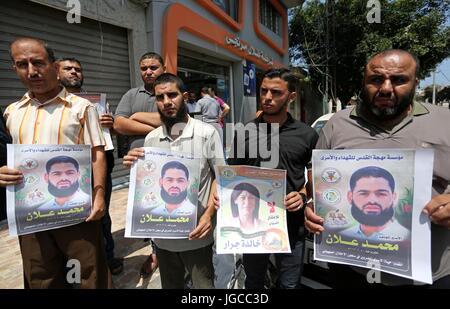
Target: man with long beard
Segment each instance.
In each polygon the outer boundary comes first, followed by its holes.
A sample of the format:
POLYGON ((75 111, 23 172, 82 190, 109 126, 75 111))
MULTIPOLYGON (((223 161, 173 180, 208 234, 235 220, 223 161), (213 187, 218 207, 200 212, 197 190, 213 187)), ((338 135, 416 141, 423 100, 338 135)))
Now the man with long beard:
POLYGON ((195 207, 187 198, 187 190, 189 183, 189 171, 185 165, 176 161, 170 161, 163 166, 161 170, 161 177, 159 182, 161 189, 161 198, 165 203, 152 210, 152 215, 165 216, 191 216, 195 211, 195 207))
MULTIPOLYGON (((221 141, 217 132, 212 126, 190 117, 184 100, 188 96, 187 92, 183 93, 184 85, 182 80, 174 74, 164 73, 156 79, 154 85, 156 102, 163 125, 150 132, 145 139, 144 147, 156 147, 192 155, 200 161, 200 173, 197 212, 197 226, 189 235, 189 239, 153 239, 156 246, 156 253, 160 266, 161 285, 163 289, 170 289, 174 288, 181 289, 185 288, 185 269, 189 274, 194 288, 213 288, 214 273, 212 258, 213 231, 214 227, 213 220, 215 213, 213 194, 216 190, 216 183, 214 169, 214 165, 225 165, 221 141)), ((124 165, 130 167, 139 158, 144 156, 144 148, 131 149, 124 158, 124 165)))
POLYGON ((398 223, 394 217, 394 205, 397 199, 397 194, 395 191, 395 182, 392 174, 382 168, 374 166, 367 166, 359 169, 353 173, 350 179, 350 190, 347 195, 348 200, 351 205, 351 213, 354 219, 361 224, 342 231, 342 235, 354 238, 378 241, 403 241, 409 238, 409 230, 398 223))
MULTIPOLYGON (((435 153, 433 170, 432 199, 424 207, 423 211, 431 220, 431 237, 433 284, 423 287, 430 288, 450 288, 450 159, 450 111, 430 104, 424 104, 414 101, 420 66, 418 59, 407 51, 394 49, 378 53, 369 60, 364 72, 362 100, 355 108, 343 110, 335 114, 328 122, 321 132, 316 148, 321 149, 377 149, 381 148, 408 149, 433 148, 435 153)), ((360 268, 331 264, 335 288, 378 288, 388 285, 413 285, 413 281, 381 273, 381 284, 377 283, 369 284, 366 279, 367 271, 360 268)), ((305 225, 308 230, 318 235, 324 231, 323 225, 324 219, 315 214, 311 204, 305 209, 305 225)))
POLYGON ((59 156, 49 160, 46 165, 46 173, 43 177, 48 184, 48 192, 56 198, 54 198, 40 206, 38 210, 43 211, 58 210, 63 208, 80 207, 88 204, 90 200, 90 197, 80 189, 79 178, 80 180, 79 163, 74 158, 63 156, 59 156))

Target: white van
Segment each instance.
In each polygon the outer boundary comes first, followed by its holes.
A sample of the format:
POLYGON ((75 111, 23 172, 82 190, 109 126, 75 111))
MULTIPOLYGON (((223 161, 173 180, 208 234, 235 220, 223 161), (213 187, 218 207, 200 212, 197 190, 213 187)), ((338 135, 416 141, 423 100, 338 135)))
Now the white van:
POLYGON ((322 116, 315 120, 311 127, 315 129, 317 133, 320 133, 321 129, 324 127, 327 122, 334 114, 335 113, 330 113, 322 116))

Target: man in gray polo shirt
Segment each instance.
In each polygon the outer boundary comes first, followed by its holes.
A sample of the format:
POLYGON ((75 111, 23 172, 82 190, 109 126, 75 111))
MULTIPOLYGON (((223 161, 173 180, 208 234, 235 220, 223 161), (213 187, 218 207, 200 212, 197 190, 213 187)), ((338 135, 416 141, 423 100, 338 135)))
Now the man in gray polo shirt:
MULTIPOLYGON (((321 149, 421 148, 433 148, 435 153, 433 179, 432 200, 424 208, 424 212, 429 216, 432 223, 431 228, 433 285, 423 287, 432 288, 450 288, 450 141, 450 111, 430 104, 421 104, 414 101, 415 90, 418 83, 419 62, 411 53, 401 50, 387 50, 376 55, 370 59, 365 69, 362 101, 356 107, 336 113, 328 122, 321 132, 316 148, 321 149)), ((335 279, 335 286, 348 288, 357 287, 377 287, 382 285, 368 283, 365 276, 368 271, 360 268, 331 264, 335 279)), ((313 233, 320 234, 323 230, 323 219, 315 214, 312 208, 310 204, 305 211, 305 226, 313 233)), ((412 285, 413 281, 382 273, 381 284, 388 285, 412 285)))
POLYGON ((142 56, 139 63, 141 75, 144 85, 139 87, 130 89, 122 98, 118 105, 115 113, 114 130, 123 135, 130 137, 130 149, 142 146, 146 135, 160 125, 160 120, 155 101, 153 86, 155 79, 160 75, 165 72, 164 62, 161 56, 157 53, 149 52, 142 56), (149 123, 143 123, 140 119, 136 117, 138 112, 151 112, 147 115, 149 123))
POLYGON ((195 112, 202 112, 202 121, 209 123, 218 123, 221 110, 218 102, 214 98, 209 95, 208 87, 203 87, 201 90, 201 95, 202 97, 197 103, 195 112))
MULTIPOLYGON (((194 288, 213 288, 214 271, 212 261, 212 250, 214 225, 212 220, 215 215, 215 210, 212 193, 216 191, 214 165, 225 165, 221 141, 217 132, 213 127, 198 120, 189 117, 187 107, 184 102, 182 90, 184 86, 182 80, 173 74, 166 73, 159 76, 155 82, 156 101, 163 125, 149 133, 145 140, 144 146, 149 147, 151 146, 194 155, 200 162, 200 174, 197 211, 198 221, 197 227, 191 233, 188 239, 154 239, 160 270, 162 288, 184 288, 185 269, 189 272, 194 288)), ((141 148, 131 150, 124 158, 124 165, 131 166, 138 158, 143 156, 145 151, 141 148)))

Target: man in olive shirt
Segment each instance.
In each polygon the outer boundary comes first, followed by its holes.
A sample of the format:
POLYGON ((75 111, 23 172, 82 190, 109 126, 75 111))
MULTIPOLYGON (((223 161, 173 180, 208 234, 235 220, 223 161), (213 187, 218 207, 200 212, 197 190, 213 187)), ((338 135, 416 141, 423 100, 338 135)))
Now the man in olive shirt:
MULTIPOLYGON (((433 105, 414 102, 415 89, 418 83, 419 62, 412 54, 403 50, 387 50, 376 55, 369 61, 365 69, 364 84, 362 101, 354 108, 341 111, 335 114, 328 122, 321 132, 316 148, 321 149, 337 149, 416 148, 433 148, 435 155, 434 160, 432 198, 423 210, 431 219, 433 285, 424 287, 439 288, 450 288, 450 159, 450 111, 433 105)), ((412 285, 413 281, 382 273, 381 284, 369 284, 366 279, 367 270, 334 264, 329 264, 335 276, 335 286, 348 288, 357 287, 383 287, 383 285, 412 285)), ((315 214, 312 208, 310 204, 305 211, 305 226, 312 232, 319 234, 323 231, 323 219, 315 214)))

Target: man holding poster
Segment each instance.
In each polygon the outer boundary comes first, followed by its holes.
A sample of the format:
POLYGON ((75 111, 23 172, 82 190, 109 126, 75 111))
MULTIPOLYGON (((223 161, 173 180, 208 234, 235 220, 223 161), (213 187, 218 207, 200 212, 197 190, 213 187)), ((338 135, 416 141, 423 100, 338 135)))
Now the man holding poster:
MULTIPOLYGON (((200 164, 200 173, 197 209, 198 224, 190 234, 188 239, 163 239, 155 238, 156 250, 157 257, 159 262, 162 288, 174 288, 183 289, 185 285, 185 270, 187 270, 192 280, 193 288, 213 288, 214 272, 212 263, 213 225, 213 218, 215 214, 215 208, 213 202, 213 194, 216 190, 214 165, 225 165, 222 144, 217 132, 213 127, 198 120, 189 117, 187 108, 183 96, 187 96, 182 79, 170 73, 164 73, 154 81, 156 102, 163 125, 149 133, 145 140, 144 147, 156 147, 189 155, 200 164)), ((141 148, 131 150, 124 158, 124 165, 131 167, 137 159, 145 156, 145 150, 141 148)))
MULTIPOLYGON (((432 199, 422 205, 418 205, 431 220, 431 268, 433 272, 433 284, 424 287, 435 288, 450 288, 450 160, 450 122, 450 110, 429 104, 424 104, 414 101, 420 67, 419 60, 407 51, 394 49, 378 53, 369 60, 364 72, 364 83, 362 91, 362 100, 356 107, 338 112, 328 122, 321 132, 316 148, 321 149, 414 149, 429 148, 434 150, 434 159, 432 193, 432 199)), ((334 286, 343 288, 382 287, 386 285, 412 285, 413 281, 387 274, 381 273, 381 283, 370 284, 367 280, 367 269, 330 264, 335 278, 334 286)), ((324 219, 315 213, 311 204, 305 211, 305 225, 310 231, 319 235, 324 231, 324 219)))
MULTIPOLYGON (((303 207, 307 200, 305 185, 306 180, 305 169, 311 158, 311 154, 318 137, 317 133, 312 128, 301 122, 294 119, 287 111, 290 103, 295 102, 297 78, 292 72, 284 68, 276 68, 265 71, 260 89, 260 96, 262 112, 259 116, 248 124, 245 129, 250 128, 248 138, 245 130, 236 130, 231 156, 228 162, 231 165, 247 165, 271 168, 287 171, 286 180, 286 195, 284 203, 286 210, 287 224, 291 253, 276 253, 275 257, 277 261, 279 276, 276 288, 289 289, 300 288, 303 265, 304 246, 303 207), (257 149, 259 152, 255 155, 251 154, 257 149)), ((246 273, 245 288, 258 289, 264 288, 264 281, 269 261, 269 254, 244 254, 243 260, 246 273)))
MULTIPOLYGON (((106 262, 100 220, 104 213, 105 203, 104 198, 106 169, 104 151, 105 143, 95 108, 90 102, 69 93, 65 88, 60 86, 57 77, 58 65, 55 61, 54 52, 43 41, 33 38, 18 38, 10 44, 10 53, 14 69, 24 85, 28 88, 28 92, 18 101, 8 106, 4 114, 8 130, 12 136, 13 144, 66 145, 86 144, 91 146, 93 181, 92 211, 86 222, 68 227, 20 236, 19 239, 23 263, 25 288, 66 288, 75 283, 82 288, 107 288, 113 286, 106 262), (80 282, 66 282, 66 262, 71 259, 79 260, 81 278, 80 282)), ((11 186, 20 184, 23 180, 23 174, 18 170, 2 166, 0 170, 0 186, 11 186)))

